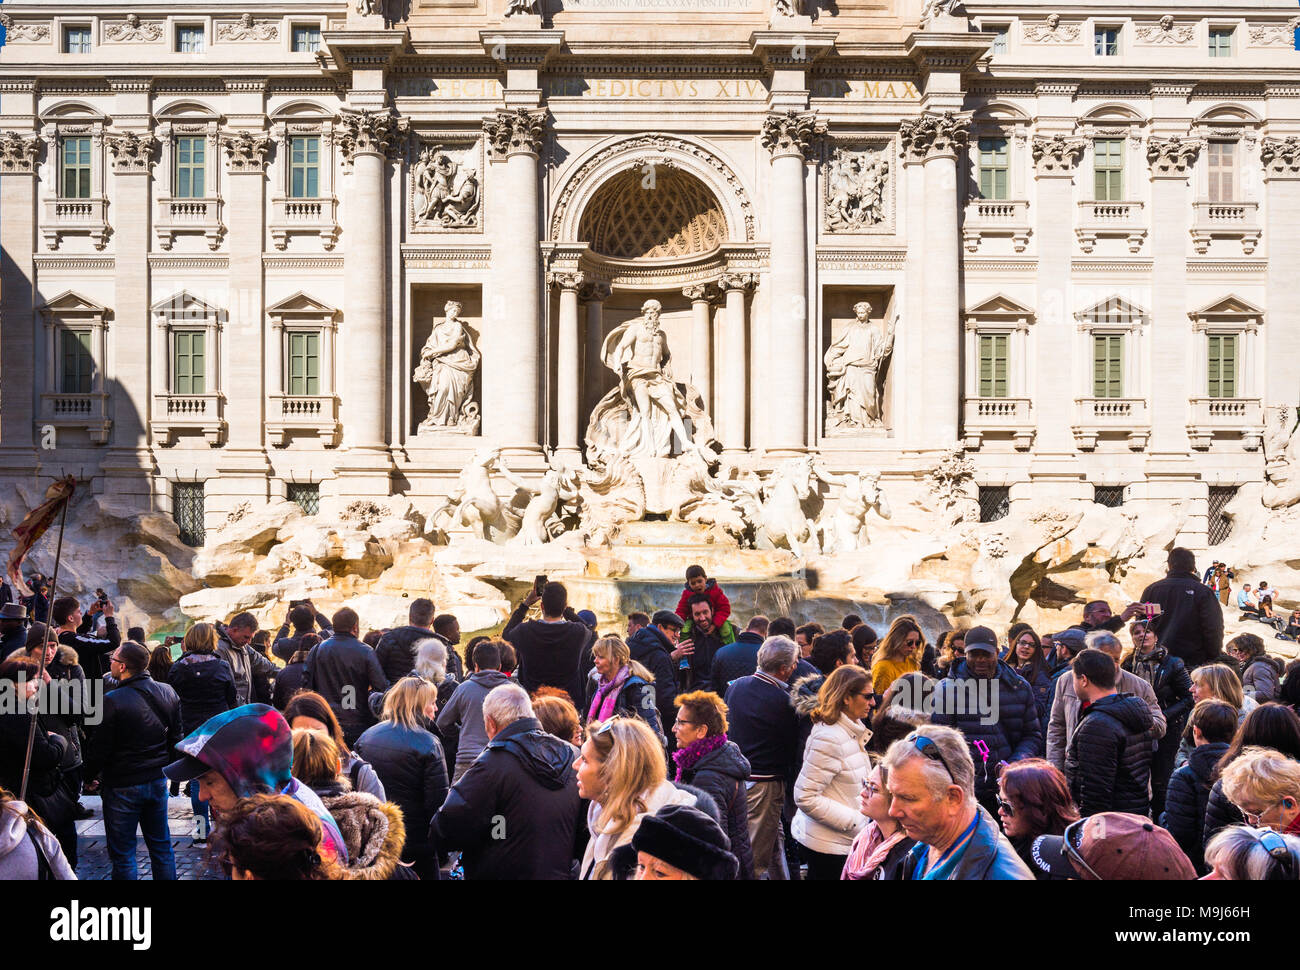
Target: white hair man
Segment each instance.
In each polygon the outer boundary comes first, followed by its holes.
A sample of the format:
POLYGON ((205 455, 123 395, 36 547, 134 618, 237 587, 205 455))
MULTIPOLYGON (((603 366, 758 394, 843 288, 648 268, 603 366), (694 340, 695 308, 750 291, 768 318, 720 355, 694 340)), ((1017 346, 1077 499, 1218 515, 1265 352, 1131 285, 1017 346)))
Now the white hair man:
POLYGON ((891 805, 889 813, 917 843, 904 859, 900 878, 924 880, 1033 880, 1033 876, 992 817, 978 803, 975 796, 974 767, 964 736, 956 729, 928 725, 891 744, 881 765, 887 770, 891 805))
POLYGON ((430 824, 430 841, 441 850, 461 849, 466 880, 569 879, 574 834, 579 818, 580 805, 571 744, 543 731, 526 692, 518 684, 508 683, 492 688, 482 702, 483 721, 488 743, 476 760, 467 768, 430 824))
POLYGON ((747 788, 749 828, 756 878, 788 879, 784 851, 784 835, 781 821, 786 779, 793 775, 801 754, 798 718, 790 702, 789 683, 800 660, 799 646, 786 636, 774 636, 765 640, 757 654, 758 670, 752 675, 738 678, 731 683, 725 695, 728 712, 728 735, 741 749, 752 768, 747 788))

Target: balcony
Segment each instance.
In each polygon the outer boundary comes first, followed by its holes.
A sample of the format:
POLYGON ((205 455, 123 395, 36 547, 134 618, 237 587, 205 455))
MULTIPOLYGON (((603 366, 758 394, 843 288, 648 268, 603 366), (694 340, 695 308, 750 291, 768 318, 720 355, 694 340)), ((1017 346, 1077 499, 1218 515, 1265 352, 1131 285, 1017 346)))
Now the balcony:
POLYGON ((1207 450, 1217 433, 1229 436, 1240 436, 1245 450, 1254 451, 1261 447, 1263 430, 1263 408, 1259 398, 1191 398, 1190 403, 1190 419, 1187 428, 1192 447, 1198 450, 1207 450))
POLYGON ((1078 203, 1078 213, 1075 231, 1083 253, 1093 253, 1097 238, 1117 237, 1126 239, 1131 253, 1138 253, 1147 234, 1143 202, 1082 201, 1078 203))
POLYGON ((106 197, 81 199, 48 198, 44 200, 44 216, 41 228, 42 235, 49 249, 58 250, 63 235, 74 234, 86 234, 90 236, 97 250, 104 250, 110 232, 106 216, 108 203, 106 197))
POLYGON ((216 197, 191 199, 162 197, 156 201, 155 230, 162 250, 171 250, 176 235, 182 233, 195 233, 204 235, 211 250, 218 249, 226 230, 221 220, 222 200, 216 197))
POLYGON ((1096 398, 1076 398, 1076 419, 1072 430, 1078 447, 1085 451, 1093 451, 1100 436, 1121 434, 1127 437, 1129 449, 1139 451, 1145 448, 1150 435, 1150 418, 1146 399, 1096 398))
POLYGON ((1013 435, 1016 450, 1023 451, 1030 450, 1036 433, 1032 421, 1032 405, 1030 400, 1025 398, 967 398, 964 402, 963 424, 965 447, 969 450, 979 449, 985 435, 1013 435))
POLYGON ((39 424, 61 428, 85 430, 94 444, 108 444, 112 423, 107 414, 108 393, 97 392, 81 394, 71 393, 63 394, 46 393, 41 395, 41 408, 39 424))
POLYGON ((1240 239, 1244 255, 1253 254, 1261 237, 1257 202, 1196 202, 1194 206, 1194 216, 1191 232, 1194 249, 1200 255, 1207 254, 1212 239, 1240 239))
POLYGON ((341 426, 338 419, 339 399, 334 395, 282 395, 271 395, 267 421, 265 427, 274 447, 285 447, 291 437, 298 435, 315 436, 321 439, 326 447, 335 447, 341 442, 341 426))
POLYGON ((286 250, 289 236, 295 234, 315 234, 319 236, 326 250, 332 250, 340 235, 340 229, 337 223, 337 199, 331 198, 303 199, 273 198, 270 227, 273 242, 277 250, 286 250))
POLYGON ((193 395, 163 394, 155 395, 151 425, 157 447, 170 447, 183 435, 202 435, 210 447, 218 447, 225 441, 226 424, 223 418, 224 395, 218 392, 193 395))
POLYGON ((971 253, 977 252, 982 238, 996 236, 1009 236, 1017 253, 1023 252, 1026 248, 1032 231, 1028 212, 1029 202, 1022 200, 1011 201, 978 199, 972 201, 966 206, 962 230, 965 249, 971 253))

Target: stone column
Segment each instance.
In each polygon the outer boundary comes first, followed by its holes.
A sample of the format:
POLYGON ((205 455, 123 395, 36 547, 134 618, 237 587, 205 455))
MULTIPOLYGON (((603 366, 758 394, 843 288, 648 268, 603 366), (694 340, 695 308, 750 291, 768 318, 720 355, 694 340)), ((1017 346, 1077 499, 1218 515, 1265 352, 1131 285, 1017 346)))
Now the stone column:
POLYGON ((578 377, 579 364, 578 308, 579 290, 586 280, 583 272, 551 272, 547 278, 548 285, 560 287, 556 372, 557 451, 576 462, 579 455, 580 430, 578 426, 580 389, 578 377))
MULTIPOLYGON (((151 200, 150 183, 158 142, 150 131, 132 130, 107 137, 116 185, 114 236, 115 248, 114 349, 104 388, 109 389, 113 418, 111 447, 101 466, 105 473, 105 491, 146 508, 151 506, 154 465, 148 437, 148 423, 154 395, 162 390, 151 383, 151 360, 154 353, 166 353, 166 346, 157 347, 152 339, 149 261, 151 200)), ((141 93, 133 91, 123 96, 136 103, 141 93)))
POLYGON ((924 447, 947 450, 956 447, 960 409, 961 378, 960 361, 962 334, 960 319, 960 296, 957 176, 957 162, 968 141, 968 120, 950 111, 942 114, 927 114, 905 121, 899 129, 903 150, 924 157, 924 295, 918 313, 927 389, 921 400, 922 419, 919 440, 924 447))
POLYGON ((691 359, 690 383, 698 390, 706 410, 712 417, 715 413, 711 391, 711 313, 710 286, 706 284, 696 284, 682 288, 683 295, 692 302, 691 359))
POLYGON ((724 452, 733 457, 746 451, 746 408, 749 396, 748 383, 749 352, 747 347, 746 294, 754 287, 756 280, 752 273, 727 273, 721 277, 718 284, 725 295, 725 309, 722 339, 723 361, 717 418, 720 437, 724 447, 724 452))
POLYGON ((492 346, 497 352, 483 359, 484 408, 482 433, 494 444, 513 452, 536 453, 540 450, 541 376, 540 286, 539 157, 544 140, 547 110, 518 108, 499 111, 483 120, 483 129, 494 161, 505 160, 504 199, 496 208, 509 214, 511 225, 502 227, 494 251, 494 284, 498 292, 492 304, 502 316, 490 322, 494 330, 492 346))
POLYGON ((605 379, 605 369, 601 359, 603 339, 603 316, 604 302, 611 295, 610 285, 602 280, 585 284, 579 295, 585 306, 585 332, 582 387, 583 401, 580 419, 580 437, 585 437, 586 425, 589 417, 602 395, 601 388, 605 379))
POLYGON ((804 177, 806 161, 811 157, 816 139, 825 129, 817 123, 816 112, 789 110, 767 114, 761 134, 762 145, 771 152, 770 273, 770 363, 780 378, 772 381, 767 411, 768 449, 775 456, 796 455, 807 450, 808 368, 808 303, 807 220, 804 177))
MULTIPOLYGON (((1300 400, 1300 369, 1295 364, 1300 358, 1300 306, 1295 295, 1295 272, 1300 263, 1300 151, 1300 137, 1292 135, 1285 138, 1266 138, 1261 145, 1261 161, 1263 166, 1267 212, 1265 234, 1268 256, 1266 283, 1267 332, 1264 360, 1262 394, 1267 423, 1276 413, 1275 409, 1285 405, 1294 407, 1300 400)), ((1247 346, 1253 345, 1253 338, 1247 338, 1247 346)))
POLYGON ((0 466, 6 476, 29 479, 36 474, 39 463, 33 436, 37 392, 34 381, 36 323, 34 313, 34 294, 37 202, 36 195, 37 160, 42 145, 35 133, 12 131, 0 135, 0 208, 4 209, 0 225, 0 354, 0 466))

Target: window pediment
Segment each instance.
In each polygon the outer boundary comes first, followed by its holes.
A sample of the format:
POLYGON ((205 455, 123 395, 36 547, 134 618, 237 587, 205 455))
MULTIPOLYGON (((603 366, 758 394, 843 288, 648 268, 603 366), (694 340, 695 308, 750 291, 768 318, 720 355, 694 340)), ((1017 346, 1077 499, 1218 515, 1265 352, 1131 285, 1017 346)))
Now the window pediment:
POLYGON ((1118 296, 1113 296, 1075 314, 1081 330, 1105 329, 1130 330, 1149 324, 1150 315, 1146 310, 1118 296))

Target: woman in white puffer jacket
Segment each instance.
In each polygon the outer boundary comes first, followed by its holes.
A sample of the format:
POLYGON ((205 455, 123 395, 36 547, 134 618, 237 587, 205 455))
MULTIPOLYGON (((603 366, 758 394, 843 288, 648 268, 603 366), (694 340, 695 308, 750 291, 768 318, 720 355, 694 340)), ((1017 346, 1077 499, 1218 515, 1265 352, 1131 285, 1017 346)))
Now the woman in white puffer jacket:
POLYGON ((872 769, 865 747, 872 734, 863 723, 873 705, 872 683, 869 673, 856 665, 844 665, 831 672, 818 692, 818 704, 812 713, 813 727, 805 748, 803 765, 793 790, 797 811, 790 828, 807 862, 809 879, 838 880, 855 837, 868 821, 860 812, 859 790, 872 769))

